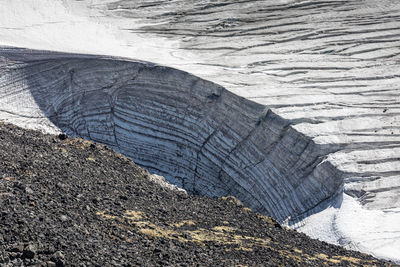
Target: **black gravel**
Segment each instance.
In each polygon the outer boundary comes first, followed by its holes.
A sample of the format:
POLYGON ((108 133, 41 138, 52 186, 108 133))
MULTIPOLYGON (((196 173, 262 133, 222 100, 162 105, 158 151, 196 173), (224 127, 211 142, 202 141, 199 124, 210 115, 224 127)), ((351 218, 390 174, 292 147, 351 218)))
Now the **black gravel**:
POLYGON ((217 199, 188 195, 167 190, 148 180, 148 172, 135 165, 132 161, 104 146, 79 139, 73 139, 63 135, 45 135, 39 132, 22 129, 12 125, 0 124, 0 266, 156 266, 236 266, 240 265, 257 266, 364 266, 368 265, 387 266, 391 264, 361 253, 348 250, 309 238, 305 235, 281 226, 273 219, 251 212, 232 197, 217 199))

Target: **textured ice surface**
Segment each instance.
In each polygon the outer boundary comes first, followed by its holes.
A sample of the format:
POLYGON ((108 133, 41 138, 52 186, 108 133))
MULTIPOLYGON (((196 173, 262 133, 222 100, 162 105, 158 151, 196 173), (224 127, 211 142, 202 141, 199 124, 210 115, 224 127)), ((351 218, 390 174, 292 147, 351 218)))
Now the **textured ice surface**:
MULTIPOLYGON (((348 1, 120 1, 70 1, 26 0, 14 1, 0 0, 0 44, 4 45, 63 51, 115 55, 150 61, 179 68, 222 85, 236 94, 265 105, 292 123, 294 128, 310 137, 324 154, 329 154, 328 160, 344 173, 344 195, 321 213, 317 213, 294 225, 310 235, 351 247, 398 259, 400 250, 399 238, 400 180, 400 95, 399 91, 400 73, 400 3, 393 1, 352 0, 348 1)), ((1 98, 0 115, 3 120, 11 120, 30 127, 50 127, 52 122, 44 118, 46 114, 36 108, 27 91, 1 98)), ((14 88, 25 87, 25 79, 13 80, 14 88)), ((324 202, 314 212, 329 205, 324 202)))
POLYGON ((309 138, 292 128, 287 120, 282 119, 264 106, 237 96, 218 85, 178 70, 148 63, 95 56, 50 53, 20 49, 2 49, 0 59, 0 97, 5 119, 26 127, 39 127, 53 131, 60 129, 69 134, 103 143, 132 158, 139 164, 193 193, 212 196, 234 195, 254 210, 271 215, 280 220, 299 218, 320 203, 335 196, 343 182, 342 175, 326 158, 326 152, 309 138))

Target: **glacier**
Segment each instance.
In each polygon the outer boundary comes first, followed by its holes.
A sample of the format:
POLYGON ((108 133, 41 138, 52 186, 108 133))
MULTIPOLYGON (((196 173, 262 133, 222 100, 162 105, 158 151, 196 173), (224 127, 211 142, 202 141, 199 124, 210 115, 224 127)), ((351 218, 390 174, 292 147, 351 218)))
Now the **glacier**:
POLYGON ((234 195, 255 210, 272 216, 313 237, 396 261, 400 261, 400 95, 399 91, 400 3, 388 0, 340 1, 134 1, 0 0, 0 120, 50 132, 64 131, 70 134, 102 142, 127 155, 143 166, 191 192, 213 196, 234 195))

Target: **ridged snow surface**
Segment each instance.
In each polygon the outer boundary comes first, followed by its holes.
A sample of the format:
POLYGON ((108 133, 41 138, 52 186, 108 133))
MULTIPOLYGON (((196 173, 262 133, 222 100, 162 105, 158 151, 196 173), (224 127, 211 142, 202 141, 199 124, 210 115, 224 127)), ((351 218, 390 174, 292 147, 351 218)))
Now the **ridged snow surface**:
POLYGON ((213 196, 230 194, 238 197, 250 207, 273 216, 314 237, 400 261, 400 3, 394 0, 298 1, 183 1, 122 1, 0 0, 0 45, 61 51, 122 56, 134 60, 78 55, 59 54, 5 48, 0 51, 0 118, 27 127, 54 131, 61 130, 108 144, 131 157, 137 162, 189 191, 213 196), (162 67, 137 60, 145 60, 168 66, 162 67), (204 79, 170 68, 174 67, 196 75, 204 79))

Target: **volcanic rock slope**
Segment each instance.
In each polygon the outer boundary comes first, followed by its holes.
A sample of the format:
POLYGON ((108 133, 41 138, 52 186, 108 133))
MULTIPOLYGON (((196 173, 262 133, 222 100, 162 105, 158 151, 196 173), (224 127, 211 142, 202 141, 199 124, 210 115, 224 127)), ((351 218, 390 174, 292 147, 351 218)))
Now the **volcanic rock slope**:
POLYGON ((227 92, 220 87, 184 73, 143 63, 90 58, 83 56, 60 56, 20 50, 3 49, 2 77, 1 118, 24 126, 65 131, 106 143, 135 159, 140 164, 193 192, 212 194, 234 194, 250 207, 288 222, 308 234, 331 242, 397 259, 400 251, 399 155, 400 150, 399 115, 399 3, 395 1, 148 1, 2 1, 5 15, 1 17, 1 44, 46 49, 109 54, 152 61, 184 70, 227 87, 229 91, 258 103, 246 101, 227 92))
POLYGON ((172 191, 150 181, 149 173, 121 154, 117 154, 106 146, 80 139, 67 138, 63 135, 55 136, 0 123, 0 219, 0 266, 7 266, 216 266, 329 266, 394 266, 387 262, 381 261, 362 253, 346 250, 340 247, 311 239, 304 234, 282 227, 273 219, 252 212, 233 197, 218 199, 188 195, 183 192, 172 191))

